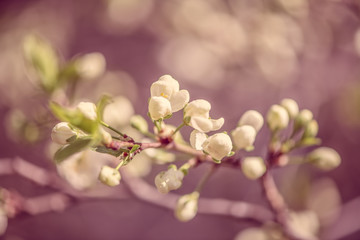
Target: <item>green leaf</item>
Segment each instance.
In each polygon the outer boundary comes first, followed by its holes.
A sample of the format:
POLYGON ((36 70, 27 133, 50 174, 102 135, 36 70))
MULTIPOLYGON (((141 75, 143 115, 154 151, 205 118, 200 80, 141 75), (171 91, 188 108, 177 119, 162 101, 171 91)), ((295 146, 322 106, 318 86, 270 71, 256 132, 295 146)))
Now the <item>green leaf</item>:
POLYGON ((112 99, 112 97, 107 95, 103 95, 97 103, 97 115, 100 121, 101 121, 103 117, 103 113, 106 106, 110 103, 111 103, 112 99))
POLYGON ((121 150, 123 149, 116 150, 118 151, 111 149, 107 148, 104 146, 97 146, 94 150, 100 153, 103 153, 112 155, 116 157, 119 157, 123 151, 121 150))
POLYGON ((40 79, 41 85, 46 91, 51 92, 56 88, 57 84, 59 69, 59 63, 58 56, 56 52, 50 43, 39 37, 34 35, 28 35, 24 40, 23 46, 25 58, 28 61, 35 71, 40 79))
POLYGON ((66 122, 68 122, 75 127, 76 127, 87 133, 92 134, 97 132, 99 125, 99 123, 95 120, 88 119, 80 110, 76 109, 70 109, 63 107, 55 102, 51 102, 50 104, 50 108, 54 115, 60 120, 66 122))
POLYGON ((63 84, 70 81, 77 81, 79 78, 79 76, 77 72, 75 62, 73 61, 68 61, 65 66, 60 69, 58 76, 58 80, 60 84, 63 84))
POLYGON ((136 144, 134 146, 133 144, 132 150, 131 148, 130 153, 134 153, 136 150, 140 148, 140 145, 136 144))
POLYGON ((92 141, 92 139, 87 137, 85 138, 80 138, 67 145, 66 145, 58 150, 55 154, 54 159, 56 163, 60 163, 72 155, 81 151, 85 149, 91 145, 92 141))

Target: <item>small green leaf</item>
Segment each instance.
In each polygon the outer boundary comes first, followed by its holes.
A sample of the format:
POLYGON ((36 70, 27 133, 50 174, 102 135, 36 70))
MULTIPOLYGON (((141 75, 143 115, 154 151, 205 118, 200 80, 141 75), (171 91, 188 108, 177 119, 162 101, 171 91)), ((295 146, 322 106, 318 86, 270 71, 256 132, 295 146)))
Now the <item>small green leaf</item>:
POLYGON ((106 106, 110 103, 111 103, 112 98, 110 97, 112 96, 104 95, 103 95, 97 103, 97 115, 100 121, 101 121, 103 117, 103 113, 106 106))
POLYGON ((94 150, 100 153, 103 153, 112 155, 116 157, 119 157, 123 151, 121 150, 123 149, 115 150, 107 148, 104 146, 97 146, 94 150))
POLYGON ((54 159, 56 163, 60 163, 72 155, 81 151, 85 149, 91 145, 92 141, 92 139, 87 137, 85 138, 80 138, 67 145, 66 145, 58 150, 55 154, 54 159))
POLYGON ((136 150, 140 148, 140 145, 136 144, 134 145, 133 146, 131 150, 130 149, 130 154, 135 152, 136 150))

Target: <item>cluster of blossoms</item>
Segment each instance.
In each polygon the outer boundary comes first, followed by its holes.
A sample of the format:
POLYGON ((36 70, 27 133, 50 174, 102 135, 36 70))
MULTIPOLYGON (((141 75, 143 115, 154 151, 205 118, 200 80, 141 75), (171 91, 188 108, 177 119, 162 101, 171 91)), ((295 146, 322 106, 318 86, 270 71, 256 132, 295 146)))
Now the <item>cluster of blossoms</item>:
MULTIPOLYGON (((271 158, 267 159, 254 155, 246 156, 255 149, 254 143, 258 134, 265 122, 263 117, 258 111, 250 110, 242 114, 235 129, 232 130, 230 136, 225 132, 209 133, 220 130, 224 123, 224 118, 214 119, 210 117, 211 104, 204 99, 190 100, 190 93, 186 90, 181 90, 178 82, 169 75, 164 75, 151 85, 148 109, 148 114, 154 124, 154 133, 149 133, 147 121, 140 116, 136 115, 131 118, 131 125, 142 134, 151 138, 158 143, 157 147, 166 146, 173 142, 188 147, 179 131, 182 127, 187 126, 193 128, 189 140, 190 146, 196 153, 196 161, 212 161, 214 166, 228 160, 238 161, 243 174, 249 179, 254 180, 260 178, 273 166, 286 166, 291 159, 288 153, 296 148, 320 144, 316 137, 318 130, 318 124, 313 118, 312 112, 306 109, 300 111, 296 101, 289 99, 283 99, 280 104, 272 105, 266 115, 266 123, 271 132, 271 139, 269 147, 271 158), (180 110, 183 110, 183 121, 177 128, 166 124, 164 121, 180 110), (292 127, 289 137, 283 130, 292 127)), ((137 143, 130 137, 117 131, 102 120, 103 105, 100 101, 97 106, 89 102, 82 102, 69 112, 61 113, 65 109, 55 110, 55 114, 61 119, 69 120, 57 124, 52 131, 52 141, 65 146, 58 151, 62 152, 77 143, 78 140, 91 139, 90 142, 80 146, 90 147, 101 153, 109 153, 123 160, 114 168, 103 164, 97 179, 109 186, 119 185, 121 177, 118 170, 129 163, 135 155, 144 150, 143 143, 137 143), (112 136, 102 128, 106 127, 118 134, 118 138, 112 136), (74 120, 75 116, 79 119, 74 120), (125 144, 123 148, 121 144, 125 144)), ((161 171, 155 178, 155 185, 160 193, 165 194, 181 187, 183 179, 196 164, 189 164, 190 160, 179 167, 171 163, 166 171, 161 171)), ((175 216, 182 221, 189 221, 196 216, 202 183, 201 181, 194 191, 179 198, 175 211, 175 216)), ((322 147, 314 150, 304 157, 301 163, 309 162, 324 170, 330 170, 340 164, 340 156, 333 149, 322 147)), ((116 109, 105 108, 105 111, 116 111, 116 109)), ((112 113, 107 116, 117 117, 116 113, 112 113)))

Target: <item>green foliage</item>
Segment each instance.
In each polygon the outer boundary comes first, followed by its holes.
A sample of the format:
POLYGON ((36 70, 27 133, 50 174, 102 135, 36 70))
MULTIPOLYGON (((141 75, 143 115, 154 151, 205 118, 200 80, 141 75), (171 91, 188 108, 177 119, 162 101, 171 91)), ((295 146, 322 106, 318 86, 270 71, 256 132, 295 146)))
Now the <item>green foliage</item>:
POLYGON ((97 103, 97 115, 100 122, 102 120, 105 107, 110 103, 111 103, 112 99, 113 98, 107 95, 103 95, 97 103))
POLYGON ((91 145, 93 141, 91 137, 82 137, 84 138, 79 138, 69 144, 64 146, 57 151, 54 156, 54 159, 56 163, 59 163, 63 161, 72 155, 81 151, 85 149, 91 145))

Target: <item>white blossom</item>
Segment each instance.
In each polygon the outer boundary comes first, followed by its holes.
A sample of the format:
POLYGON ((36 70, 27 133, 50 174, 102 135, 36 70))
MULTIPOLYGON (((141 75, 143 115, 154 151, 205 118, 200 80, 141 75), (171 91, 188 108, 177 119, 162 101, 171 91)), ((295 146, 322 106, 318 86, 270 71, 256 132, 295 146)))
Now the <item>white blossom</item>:
POLYGON ((241 168, 244 175, 248 178, 254 180, 260 177, 265 173, 266 169, 265 163, 261 157, 247 157, 242 161, 241 166, 241 168))
POLYGON ((208 154, 214 159, 218 161, 219 161, 224 157, 230 154, 230 153, 232 149, 232 142, 230 138, 227 134, 223 133, 218 133, 213 135, 206 139, 202 145, 204 151, 208 154))
POLYGON ((289 115, 290 119, 294 119, 298 114, 299 112, 299 108, 297 102, 295 100, 288 98, 286 98, 281 101, 280 105, 286 109, 289 115))
POLYGON ((86 54, 77 59, 75 63, 76 70, 79 76, 85 79, 93 79, 98 77, 102 75, 105 71, 106 65, 106 61, 103 55, 100 53, 94 52, 96 53, 92 53, 86 54))
POLYGON ((112 141, 112 137, 110 133, 106 131, 102 128, 100 128, 100 132, 102 137, 102 141, 106 144, 110 144, 112 141))
POLYGON ((77 106, 77 108, 81 113, 85 115, 85 117, 91 120, 96 120, 97 117, 96 106, 94 103, 90 102, 80 102, 77 106))
POLYGON ((172 190, 175 190, 181 187, 183 178, 184 178, 184 174, 182 171, 178 170, 175 168, 171 168, 166 171, 163 171, 158 174, 155 178, 155 184, 157 188, 160 193, 165 194, 172 190))
POLYGON ((54 142, 62 145, 68 144, 66 140, 76 135, 76 132, 72 130, 67 122, 61 122, 57 124, 56 124, 54 128, 52 130, 51 137, 54 142))
POLYGON ((186 121, 187 118, 190 118, 188 125, 201 132, 205 132, 214 131, 220 129, 224 123, 224 118, 220 118, 216 120, 210 118, 209 113, 211 106, 209 102, 205 100, 201 99, 200 99, 190 102, 184 109, 184 120, 186 121))
POLYGON ((321 147, 314 150, 308 154, 306 158, 308 162, 312 163, 314 165, 323 170, 330 170, 339 166, 341 162, 341 158, 340 156, 334 149, 326 147, 321 147))
POLYGON ((313 114, 310 110, 306 109, 302 109, 304 110, 301 110, 295 119, 295 123, 296 127, 305 127, 313 118, 313 114))
POLYGON ((149 105, 148 110, 153 121, 154 120, 158 120, 163 118, 172 114, 171 104, 170 103, 166 98, 162 97, 151 97, 149 101, 149 105))
POLYGON ((239 127, 238 127, 234 130, 231 133, 234 144, 237 149, 253 150, 253 144, 255 140, 256 136, 256 131, 253 126, 248 125, 244 125, 239 127))
POLYGON ((99 180, 103 183, 109 186, 114 186, 119 185, 121 177, 121 176, 118 170, 116 169, 105 165, 102 168, 99 175, 99 180))
POLYGON ((310 121, 307 125, 304 132, 303 137, 306 138, 311 137, 315 137, 317 135, 319 128, 317 121, 313 119, 313 120, 310 121))
POLYGON ((269 127, 272 131, 277 130, 283 129, 287 127, 289 123, 289 116, 287 110, 283 107, 279 105, 272 105, 267 114, 267 122, 269 127))
POLYGON ((193 130, 190 135, 190 143, 193 148, 197 150, 202 150, 203 148, 202 146, 205 141, 206 141, 207 137, 208 136, 204 133, 197 130, 193 130))
POLYGON ((263 125, 264 121, 263 116, 258 112, 254 110, 248 110, 250 111, 246 111, 241 117, 238 123, 238 126, 249 125, 253 127, 256 131, 257 132, 260 130, 263 125))
POLYGON ((164 75, 157 81, 152 84, 150 89, 151 93, 151 97, 149 103, 149 112, 152 120, 158 120, 167 116, 182 109, 189 101, 189 92, 186 90, 179 90, 179 83, 173 78, 169 75, 164 75))
POLYGON ((192 219, 196 216, 198 208, 198 204, 199 194, 198 192, 192 192, 194 193, 184 195, 179 198, 176 205, 175 210, 175 215, 177 219, 181 221, 186 222, 192 219))

